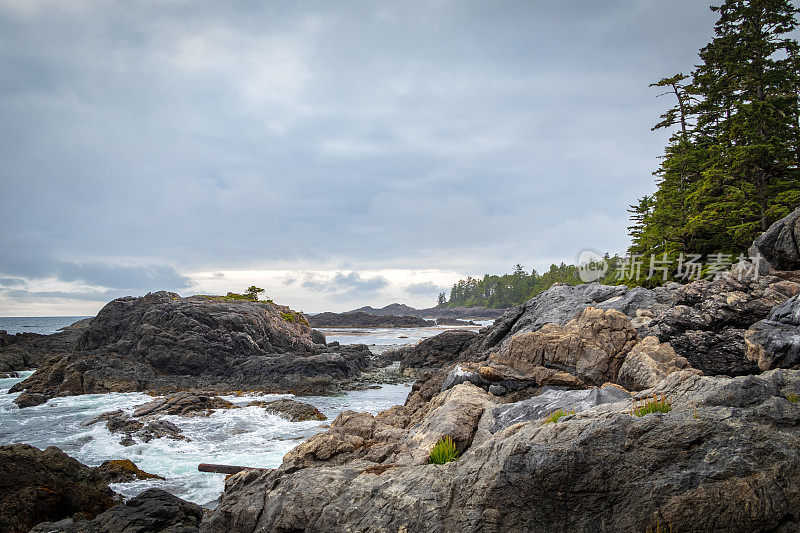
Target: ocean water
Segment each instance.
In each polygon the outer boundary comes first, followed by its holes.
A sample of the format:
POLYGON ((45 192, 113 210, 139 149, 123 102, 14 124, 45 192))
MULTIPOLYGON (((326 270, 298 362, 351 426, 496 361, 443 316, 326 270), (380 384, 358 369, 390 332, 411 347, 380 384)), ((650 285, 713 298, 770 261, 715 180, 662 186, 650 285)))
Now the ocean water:
POLYGON ((326 335, 327 342, 337 341, 343 344, 364 344, 372 346, 412 345, 424 339, 452 329, 462 329, 477 331, 482 327, 492 324, 494 320, 476 320, 477 326, 443 326, 408 328, 317 328, 326 335))
MULTIPOLYGON (((216 411, 209 417, 163 416, 179 427, 188 440, 157 439, 127 447, 119 444, 121 436, 108 431, 104 422, 84 427, 83 422, 102 413, 118 409, 130 412, 138 405, 153 400, 150 396, 140 393, 115 393, 56 398, 40 406, 19 409, 12 403, 18 394, 7 394, 11 385, 33 373, 29 371, 21 373, 21 379, 0 379, 0 444, 25 443, 42 449, 54 445, 85 464, 95 467, 108 459, 130 459, 145 471, 165 477, 166 481, 152 480, 113 484, 112 488, 129 498, 151 487, 159 487, 189 501, 205 505, 217 499, 224 487, 224 474, 200 473, 197 469, 199 463, 216 463, 269 468, 279 466, 285 454, 307 438, 319 432, 342 411, 349 409, 374 413, 404 402, 411 385, 386 385, 378 389, 349 392, 341 395, 303 397, 298 400, 313 404, 328 417, 329 421, 290 422, 255 406, 216 411)), ((253 395, 249 396, 222 396, 237 405, 242 406, 254 400, 269 400, 292 395, 253 395)))
POLYGON ((57 317, 0 317, 0 330, 4 330, 11 334, 23 332, 30 332, 42 334, 52 334, 62 328, 72 324, 77 321, 89 317, 83 316, 61 316, 57 317))
MULTIPOLYGON (((115 393, 56 398, 42 405, 20 410, 13 402, 18 394, 8 394, 8 389, 15 383, 31 375, 32 371, 20 372, 20 378, 0 379, 0 444, 26 443, 41 448, 56 446, 86 465, 96 466, 109 459, 130 459, 145 471, 165 477, 165 481, 153 480, 111 485, 113 489, 130 498, 151 487, 160 487, 184 499, 204 505, 216 500, 224 488, 224 475, 198 472, 199 463, 215 463, 268 468, 278 467, 286 453, 309 437, 324 430, 326 425, 345 409, 374 413, 404 402, 411 384, 385 385, 377 389, 348 392, 340 395, 303 397, 298 400, 313 404, 328 417, 329 421, 289 422, 258 407, 243 407, 252 400, 268 400, 292 395, 223 396, 242 408, 216 411, 209 417, 163 416, 180 428, 188 440, 157 439, 127 447, 120 445, 121 434, 110 434, 103 421, 88 427, 83 422, 102 413, 119 409, 131 412, 137 406, 152 400, 151 396, 140 393, 115 393)), ((407 328, 322 329, 328 340, 348 344, 360 343, 370 345, 375 353, 394 346, 410 345, 455 326, 407 328)), ((0 328, 12 333, 27 331, 48 334, 85 317, 0 317, 0 328)), ((481 326, 493 321, 482 321, 481 326)), ((465 329, 480 329, 474 326, 465 329)))

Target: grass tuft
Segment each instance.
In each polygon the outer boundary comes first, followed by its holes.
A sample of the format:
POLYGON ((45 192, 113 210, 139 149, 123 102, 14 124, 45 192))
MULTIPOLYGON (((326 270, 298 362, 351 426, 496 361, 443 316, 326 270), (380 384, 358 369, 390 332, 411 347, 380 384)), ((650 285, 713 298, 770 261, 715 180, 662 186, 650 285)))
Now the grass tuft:
POLYGON ((672 407, 667 397, 663 395, 660 397, 654 395, 653 398, 649 398, 638 402, 634 400, 631 412, 633 416, 641 417, 655 413, 667 413, 671 411, 672 407))
POLYGON ((800 396, 796 393, 788 393, 786 397, 789 402, 794 403, 798 403, 799 400, 800 402, 800 396))
POLYGON ((434 464, 444 464, 448 462, 457 460, 459 458, 460 454, 454 442, 450 436, 444 436, 432 447, 429 457, 429 463, 434 464))
POLYGON ((565 416, 575 414, 574 406, 569 412, 565 409, 559 409, 550 413, 545 419, 545 423, 557 423, 559 419, 565 416))
POLYGON ((651 526, 647 528, 646 533, 673 533, 673 528, 671 523, 669 523, 669 526, 661 526, 659 519, 656 522, 655 529, 651 526))

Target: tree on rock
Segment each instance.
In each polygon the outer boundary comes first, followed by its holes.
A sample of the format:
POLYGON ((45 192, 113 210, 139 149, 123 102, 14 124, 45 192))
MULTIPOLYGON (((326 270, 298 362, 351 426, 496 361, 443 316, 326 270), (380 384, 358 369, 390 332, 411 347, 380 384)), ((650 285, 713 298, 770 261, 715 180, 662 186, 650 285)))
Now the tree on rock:
POLYGON ((259 296, 259 294, 263 293, 265 290, 261 288, 255 286, 251 286, 247 289, 246 293, 246 297, 247 296, 254 301, 258 300, 259 296))

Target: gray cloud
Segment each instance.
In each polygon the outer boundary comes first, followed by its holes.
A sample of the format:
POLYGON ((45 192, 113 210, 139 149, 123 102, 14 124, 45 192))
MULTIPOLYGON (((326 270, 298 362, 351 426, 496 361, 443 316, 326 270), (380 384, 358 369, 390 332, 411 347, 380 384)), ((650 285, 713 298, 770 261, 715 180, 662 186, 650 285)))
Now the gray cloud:
POLYGON ((324 278, 318 275, 310 274, 306 274, 301 284, 304 289, 331 293, 335 293, 339 296, 350 298, 369 296, 389 285, 388 280, 384 276, 364 277, 359 273, 355 272, 346 273, 338 272, 330 279, 324 278))
POLYGON ((417 296, 418 295, 429 295, 434 297, 440 292, 445 291, 445 289, 433 283, 429 282, 424 282, 420 283, 416 283, 408 285, 404 289, 408 294, 417 296))
MULTIPOLYGON (((188 287, 181 273, 255 268, 322 269, 348 262, 348 270, 392 268, 443 268, 478 274, 502 271, 516 262, 544 267, 553 261, 570 261, 582 247, 621 252, 626 246, 626 206, 652 188, 652 177, 665 137, 648 131, 667 104, 646 86, 661 76, 692 68, 698 50, 711 36, 713 15, 697 0, 575 2, 511 1, 499 3, 467 2, 270 3, 197 1, 190 3, 126 2, 124 6, 80 1, 0 0, 0 225, 0 275, 28 279, 54 277, 133 291, 188 287)), ((352 286, 348 291, 370 291, 369 286, 352 286)))
POLYGON ((0 277, 0 287, 15 287, 24 286, 28 283, 23 279, 18 278, 0 277))

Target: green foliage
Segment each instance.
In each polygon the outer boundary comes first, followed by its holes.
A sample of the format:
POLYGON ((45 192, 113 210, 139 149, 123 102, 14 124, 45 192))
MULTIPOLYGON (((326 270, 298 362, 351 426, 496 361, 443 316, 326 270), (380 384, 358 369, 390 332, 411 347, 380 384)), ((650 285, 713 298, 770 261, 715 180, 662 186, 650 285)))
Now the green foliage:
POLYGON ((658 412, 663 413, 669 413, 672 409, 671 404, 666 396, 659 397, 655 396, 651 399, 646 399, 641 402, 634 401, 631 414, 638 417, 641 417, 658 412))
MULTIPOLYGON (((583 283, 579 276, 579 268, 574 265, 568 265, 563 262, 559 265, 552 264, 547 272, 540 274, 534 269, 529 275, 521 264, 517 264, 512 273, 498 276, 485 274, 482 279, 470 277, 459 281, 452 287, 449 300, 439 306, 446 305, 450 307, 463 306, 469 307, 508 308, 522 303, 550 288, 555 283, 562 283, 570 285, 577 285, 583 283)), ((621 284, 616 278, 618 266, 622 261, 621 257, 605 254, 604 258, 609 269, 599 282, 607 284, 621 284)))
POLYGON ((786 397, 789 402, 794 403, 798 403, 800 400, 800 396, 796 393, 788 393, 786 397))
POLYGON ((281 316, 286 322, 293 323, 297 321, 297 317, 295 313, 291 312, 283 312, 282 311, 281 316))
MULTIPOLYGON (((224 298, 230 300, 237 300, 258 301, 259 297, 259 294, 264 292, 264 289, 255 286, 251 286, 244 292, 246 293, 242 294, 232 292, 228 292, 224 298)), ((272 302, 269 299, 265 301, 272 302)))
POLYGON ((800 53, 797 41, 790 35, 795 31, 797 10, 789 0, 767 0, 749 1, 728 0, 710 9, 719 15, 713 40, 699 51, 700 61, 690 75, 678 74, 664 78, 653 85, 664 89, 676 104, 664 113, 653 129, 667 128, 674 130, 655 175, 657 190, 653 195, 646 195, 631 207, 630 254, 666 256, 673 260, 680 254, 744 253, 754 238, 800 203, 800 53))
POLYGON ((574 406, 569 412, 565 409, 559 409, 550 413, 545 419, 545 423, 557 423, 559 419, 565 416, 575 414, 574 406))
POLYGON ((246 294, 251 296, 253 300, 258 300, 259 296, 259 294, 264 292, 264 289, 255 286, 251 286, 247 289, 246 294))
POLYGON ((433 447, 430 452, 429 459, 429 463, 434 464, 444 464, 448 462, 458 460, 460 453, 451 437, 445 436, 440 439, 433 447))

